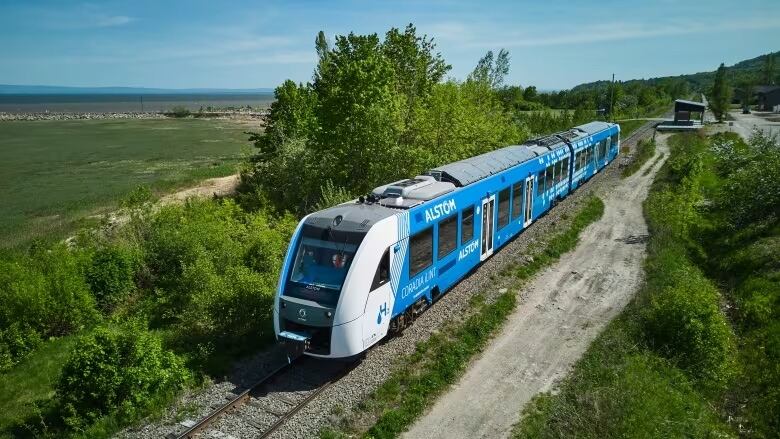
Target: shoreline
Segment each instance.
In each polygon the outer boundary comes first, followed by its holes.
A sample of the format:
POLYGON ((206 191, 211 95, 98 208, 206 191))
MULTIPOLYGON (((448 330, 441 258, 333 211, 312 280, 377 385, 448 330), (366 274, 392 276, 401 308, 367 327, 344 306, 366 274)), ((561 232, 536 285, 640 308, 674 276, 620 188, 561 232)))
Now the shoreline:
POLYGON ((152 119, 179 118, 183 119, 188 118, 231 119, 247 119, 264 120, 268 115, 268 110, 264 111, 223 111, 193 112, 189 115, 185 117, 177 117, 169 113, 163 112, 20 112, 16 113, 4 112, 0 112, 0 122, 5 121, 33 121, 56 120, 98 120, 121 119, 152 119))

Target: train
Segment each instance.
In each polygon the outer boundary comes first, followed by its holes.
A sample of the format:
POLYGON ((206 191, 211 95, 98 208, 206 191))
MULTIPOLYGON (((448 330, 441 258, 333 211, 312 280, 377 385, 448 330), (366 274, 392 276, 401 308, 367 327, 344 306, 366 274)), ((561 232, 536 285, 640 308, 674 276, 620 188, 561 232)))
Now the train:
POLYGON ((421 313, 493 254, 616 158, 620 150, 620 129, 617 124, 596 121, 434 168, 420 175, 379 186, 366 196, 305 216, 297 225, 286 253, 273 305, 274 330, 277 340, 288 346, 290 354, 339 359, 351 359, 361 355, 388 335, 400 333, 421 313))

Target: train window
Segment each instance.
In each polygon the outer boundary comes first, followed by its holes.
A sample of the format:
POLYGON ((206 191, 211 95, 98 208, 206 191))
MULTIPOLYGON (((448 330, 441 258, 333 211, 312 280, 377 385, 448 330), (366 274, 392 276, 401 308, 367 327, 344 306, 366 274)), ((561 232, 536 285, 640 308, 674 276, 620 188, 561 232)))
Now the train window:
POLYGON ((509 222, 510 191, 508 187, 499 192, 498 201, 498 228, 506 226, 509 222))
POLYGON ((474 235, 474 206, 470 206, 463 210, 462 214, 461 225, 461 246, 467 242, 472 240, 474 235))
POLYGON ((521 216, 522 212, 521 205, 523 197, 523 182, 516 182, 512 187, 512 218, 517 218, 521 216))
POLYGON ((439 222, 438 231, 438 258, 441 258, 451 253, 457 246, 457 215, 453 215, 439 222))
POLYGON ((554 167, 555 166, 551 165, 547 167, 546 172, 546 187, 548 190, 552 188, 554 183, 554 167))
POLYGON ((380 261, 372 283, 371 291, 387 283, 390 279, 390 253, 388 248, 383 255, 380 261))
POLYGON ((537 180, 536 185, 537 183, 537 196, 541 196, 542 195, 544 191, 545 173, 544 171, 538 173, 537 180))
POLYGON ((569 157, 565 157, 563 161, 563 165, 562 166, 565 174, 565 178, 563 175, 562 178, 567 179, 568 179, 569 167, 569 157))
POLYGON ((410 254, 409 277, 411 278, 418 274, 430 266, 433 260, 433 228, 429 227, 413 236, 410 240, 410 254))

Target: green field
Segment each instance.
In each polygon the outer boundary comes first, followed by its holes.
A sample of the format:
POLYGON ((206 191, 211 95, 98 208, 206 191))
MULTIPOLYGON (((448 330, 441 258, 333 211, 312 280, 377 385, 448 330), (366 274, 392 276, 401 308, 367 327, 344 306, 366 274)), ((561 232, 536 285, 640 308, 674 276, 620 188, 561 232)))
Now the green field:
POLYGON ((170 190, 198 180, 233 173, 246 145, 246 127, 231 121, 187 119, 151 120, 0 121, 0 247, 18 247, 35 238, 61 238, 79 226, 89 222, 86 217, 115 208, 119 200, 139 185, 147 185, 156 191, 170 190))

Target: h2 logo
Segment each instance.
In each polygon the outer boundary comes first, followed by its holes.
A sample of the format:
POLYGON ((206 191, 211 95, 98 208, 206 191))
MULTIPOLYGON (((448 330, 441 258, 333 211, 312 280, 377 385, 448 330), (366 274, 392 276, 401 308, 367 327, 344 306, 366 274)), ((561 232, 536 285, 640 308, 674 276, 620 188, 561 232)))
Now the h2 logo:
POLYGON ((387 307, 386 302, 379 307, 379 311, 377 319, 377 324, 381 324, 383 315, 386 316, 387 314, 387 307))

